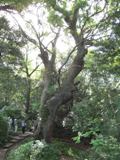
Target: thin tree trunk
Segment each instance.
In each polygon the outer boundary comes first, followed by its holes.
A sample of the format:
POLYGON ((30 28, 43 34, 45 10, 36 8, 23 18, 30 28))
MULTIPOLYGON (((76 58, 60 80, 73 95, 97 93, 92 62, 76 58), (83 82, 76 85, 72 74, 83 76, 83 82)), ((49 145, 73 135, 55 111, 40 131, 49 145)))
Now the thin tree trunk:
POLYGON ((31 93, 31 80, 29 79, 27 79, 27 86, 26 97, 25 110, 26 114, 30 113, 29 112, 30 107, 31 93))

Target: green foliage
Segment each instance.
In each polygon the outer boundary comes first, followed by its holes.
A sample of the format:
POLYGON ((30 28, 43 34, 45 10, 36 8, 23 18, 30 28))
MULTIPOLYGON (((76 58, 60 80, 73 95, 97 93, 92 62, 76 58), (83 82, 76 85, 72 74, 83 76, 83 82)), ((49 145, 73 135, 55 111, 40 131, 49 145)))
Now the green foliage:
POLYGON ((6 61, 11 59, 14 60, 14 63, 22 57, 21 52, 19 47, 21 47, 25 44, 25 40, 19 30, 16 30, 10 27, 9 22, 6 18, 2 16, 1 18, 0 16, 0 32, 1 36, 0 39, 0 43, 1 49, 0 47, 1 57, 2 59, 6 60, 6 61))
POLYGON ((6 107, 9 106, 9 109, 5 112, 8 113, 8 111, 11 115, 10 111, 12 107, 13 108, 13 113, 16 109, 15 110, 14 105, 17 108, 22 104, 24 99, 22 93, 24 89, 23 90, 24 82, 24 78, 21 77, 16 75, 18 69, 19 70, 21 67, 22 63, 21 63, 23 58, 22 55, 20 48, 24 46, 26 44, 26 40, 23 37, 20 31, 15 29, 11 27, 8 20, 4 17, 0 17, 0 59, 0 88, 1 92, 0 99, 0 108, 6 107), (19 105, 18 103, 19 101, 19 105))
POLYGON ((90 131, 88 131, 81 133, 83 132, 78 132, 78 135, 77 136, 72 138, 74 142, 79 144, 81 142, 81 138, 85 137, 83 138, 89 138, 91 141, 93 137, 93 140, 97 135, 98 130, 95 130, 95 128, 91 128, 90 131))
POLYGON ((52 145, 49 145, 44 148, 43 149, 43 150, 37 155, 36 160, 42 159, 40 160, 50 160, 48 159, 54 160, 58 160, 60 157, 60 151, 52 145))
POLYGON ((49 160, 47 159, 54 160, 59 160, 61 155, 65 155, 66 156, 71 157, 75 160, 95 160, 93 159, 100 160, 119 160, 120 154, 120 145, 115 138, 111 136, 109 137, 104 137, 101 135, 100 135, 95 138, 97 139, 92 140, 91 145, 92 143, 92 148, 90 148, 86 153, 86 150, 81 150, 69 147, 69 145, 64 143, 60 142, 57 141, 51 144, 46 144, 45 142, 39 141, 38 140, 33 142, 33 141, 23 144, 15 150, 10 152, 7 158, 7 160, 49 160))
POLYGON ((4 108, 5 106, 5 109, 10 111, 10 110, 14 112, 15 110, 19 110, 20 108, 18 107, 22 106, 24 99, 23 95, 24 89, 24 85, 25 87, 23 80, 24 79, 19 76, 16 76, 14 73, 14 72, 11 68, 7 67, 2 67, 4 68, 0 68, 0 88, 1 92, 0 97, 0 108, 4 108))
MULTIPOLYGON (((78 135, 72 139, 79 144, 81 136, 88 137, 92 135, 96 137, 92 142, 93 147, 87 154, 83 152, 75 155, 73 150, 69 147, 64 147, 61 145, 52 144, 48 145, 45 143, 38 141, 34 144, 30 143, 22 145, 16 150, 10 154, 10 160, 37 160, 41 159, 45 160, 49 159, 58 160, 61 153, 74 157, 79 160, 86 159, 92 160, 96 159, 101 160, 119 160, 120 154, 120 146, 117 140, 120 140, 120 103, 119 83, 120 67, 120 37, 119 32, 120 28, 119 21, 119 7, 118 0, 112 1, 114 0, 107 1, 105 8, 103 10, 100 2, 96 1, 90 5, 91 1, 83 0, 74 0, 70 1, 64 0, 60 1, 52 0, 42 0, 38 2, 45 2, 49 10, 48 22, 52 24, 54 27, 63 26, 63 33, 65 28, 78 39, 84 37, 84 42, 89 46, 94 46, 94 51, 88 53, 85 58, 85 65, 83 73, 80 78, 80 84, 78 87, 78 95, 74 95, 74 103, 72 111, 73 115, 74 123, 73 129, 78 131, 78 135), (97 132, 100 132, 103 136, 97 137, 97 132), (68 29, 72 28, 72 32, 68 29), (106 15, 102 18, 103 14, 106 15)), ((20 92, 26 93, 25 79, 19 77, 17 82, 21 80, 24 84, 22 89, 19 88, 19 83, 15 83, 15 75, 12 69, 16 64, 20 64, 19 58, 21 57, 20 47, 23 47, 25 42, 24 38, 20 37, 20 32, 11 30, 7 20, 2 16, 0 26, 0 48, 2 69, 0 75, 0 91, 1 89, 0 102, 1 108, 6 105, 8 106, 13 101, 17 102, 19 106, 23 106, 25 100, 20 92), (14 90, 16 86, 19 91, 14 90), (22 38, 23 41, 18 41, 22 38), (9 65, 6 68, 5 64, 9 65)), ((20 0, 19 2, 16 0, 4 0, 3 2, 7 3, 11 2, 19 11, 33 1, 31 0, 20 0)), ((47 119, 49 112, 47 108, 42 108, 41 113, 43 120, 47 119)), ((48 94, 50 95, 54 94, 56 89, 51 85, 48 89, 48 94)), ((38 104, 34 102, 34 97, 37 97, 35 92, 32 98, 32 103, 36 111, 38 108, 38 104)), ((17 114, 12 110, 7 110, 7 114, 10 115, 17 114)))
POLYGON ((3 113, 8 117, 20 118, 21 116, 21 110, 17 108, 19 107, 13 106, 6 106, 2 109, 4 110, 3 113))
POLYGON ((28 142, 28 143, 22 145, 17 149, 14 151, 10 152, 10 154, 8 156, 7 160, 30 160, 31 148, 32 142, 28 142))
POLYGON ((91 143, 92 147, 87 150, 88 151, 84 150, 80 150, 78 154, 76 155, 75 160, 119 160, 120 156, 120 146, 119 142, 115 138, 111 136, 109 137, 105 137, 101 135, 100 135, 95 138, 97 139, 92 140, 91 143))
POLYGON ((86 7, 87 3, 87 1, 85 0, 77 0, 77 5, 81 7, 79 8, 83 8, 86 7))
POLYGON ((56 13, 52 10, 52 11, 49 12, 48 22, 52 24, 53 26, 57 27, 58 26, 62 26, 63 22, 62 21, 62 17, 56 13))
POLYGON ((51 144, 47 144, 43 141, 35 140, 37 141, 33 141, 23 144, 19 147, 13 151, 11 151, 8 155, 7 160, 59 160, 62 154, 66 156, 75 158, 75 160, 76 160, 77 157, 79 157, 79 150, 74 148, 72 148, 67 144, 57 141, 55 141, 51 144))
MULTIPOLYGON (((16 0, 1 0, 0 3, 0 4, 4 4, 12 6, 10 7, 16 10, 21 11, 26 7, 31 4, 34 0, 18 0, 20 1, 16 0)), ((36 1, 37 1, 38 0, 36 0, 36 1)))
MULTIPOLYGON (((76 153, 76 155, 74 155, 75 160, 80 160, 78 159, 85 160, 95 160, 93 159, 98 160, 119 160, 120 156, 120 145, 116 138, 115 138, 112 136, 108 136, 106 137, 100 134, 101 135, 96 135, 96 139, 95 137, 91 142, 92 147, 88 150, 86 151, 87 150, 82 151, 82 150, 76 153)), ((83 135, 81 134, 83 137, 84 135, 83 133, 83 135)), ((77 138, 79 137, 74 137, 77 138)), ((77 140, 76 138, 75 140, 77 140)))
POLYGON ((9 29, 8 23, 10 23, 4 18, 6 17, 0 17, 0 23, 1 21, 0 26, 0 32, 2 35, 5 29, 6 30, 8 31, 9 29), (3 29, 4 29, 4 30, 3 30, 3 29))
MULTIPOLYGON (((88 53, 86 57, 85 69, 79 80, 81 81, 81 83, 79 87, 79 97, 81 98, 76 99, 76 101, 73 108, 74 116, 75 121, 73 129, 75 129, 83 133, 91 131, 99 131, 104 135, 108 136, 107 135, 115 137, 119 139, 120 132, 120 128, 119 126, 120 120, 118 115, 120 114, 120 107, 119 80, 120 82, 119 75, 120 71, 119 66, 120 61, 119 60, 119 39, 113 38, 109 39, 107 39, 103 41, 103 40, 96 44, 96 50, 88 53)), ((114 35, 115 37, 118 35, 114 35)))
POLYGON ((0 146, 1 146, 7 141, 8 133, 8 125, 6 120, 0 113, 0 146))
POLYGON ((90 160, 92 160, 92 158, 100 159, 105 160, 119 160, 120 156, 120 146, 119 142, 116 141, 118 140, 113 137, 112 136, 108 137, 99 136, 96 140, 92 140, 92 142, 91 142, 93 146, 92 149, 93 151, 90 157, 90 160))
POLYGON ((35 140, 34 144, 32 140, 32 142, 29 142, 20 146, 20 147, 13 152, 10 153, 7 159, 8 160, 14 160, 12 159, 17 160, 40 160, 38 159, 45 160, 50 160, 48 159, 54 160, 58 160, 60 155, 60 153, 58 149, 53 145, 52 144, 48 145, 46 143, 42 142, 41 142, 37 140, 36 142, 35 140))
POLYGON ((74 117, 73 117, 75 121, 74 124, 73 129, 76 130, 77 130, 83 133, 87 131, 93 130, 97 130, 97 128, 99 128, 102 121, 102 118, 100 116, 100 109, 93 105, 95 105, 94 99, 93 101, 89 101, 88 99, 84 99, 82 102, 78 103, 75 104, 73 110, 74 113, 74 117), (97 114, 94 114, 95 113, 97 114))
POLYGON ((82 99, 81 102, 75 103, 73 109, 74 117, 74 124, 73 129, 79 131, 83 133, 91 131, 94 132, 102 132, 102 134, 107 135, 111 135, 116 137, 119 138, 120 129, 119 126, 120 120, 119 116, 120 110, 120 106, 119 97, 120 97, 119 93, 119 89, 116 89, 112 88, 112 86, 111 82, 109 87, 108 83, 110 83, 108 81, 106 82, 108 86, 106 88, 106 85, 101 83, 99 82, 95 84, 95 81, 93 81, 94 85, 92 84, 90 88, 90 93, 87 87, 88 93, 85 94, 87 94, 87 98, 82 99))

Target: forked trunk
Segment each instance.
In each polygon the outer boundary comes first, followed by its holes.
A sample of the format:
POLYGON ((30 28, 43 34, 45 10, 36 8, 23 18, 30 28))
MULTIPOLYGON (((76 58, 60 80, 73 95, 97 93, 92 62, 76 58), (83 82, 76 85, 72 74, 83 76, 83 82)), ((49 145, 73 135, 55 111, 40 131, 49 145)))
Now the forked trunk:
POLYGON ((59 92, 57 93, 51 98, 47 101, 45 106, 43 107, 46 107, 48 111, 48 115, 45 121, 43 119, 42 122, 42 129, 43 137, 47 143, 50 143, 52 139, 54 124, 54 123, 56 116, 58 108, 65 104, 69 101, 70 101, 73 96, 74 89, 74 80, 76 77, 80 72, 83 68, 84 64, 84 56, 86 55, 87 51, 84 47, 81 47, 81 55, 79 52, 74 59, 74 60, 66 75, 64 80, 62 84, 62 86, 59 92))

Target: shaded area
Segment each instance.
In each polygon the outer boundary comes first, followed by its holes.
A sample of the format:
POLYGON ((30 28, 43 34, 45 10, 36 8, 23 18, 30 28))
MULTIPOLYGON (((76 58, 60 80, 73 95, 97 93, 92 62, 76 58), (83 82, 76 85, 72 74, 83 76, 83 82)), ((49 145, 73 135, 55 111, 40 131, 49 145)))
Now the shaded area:
POLYGON ((33 134, 31 132, 27 132, 24 134, 19 134, 16 136, 11 136, 11 138, 9 142, 10 143, 5 144, 1 149, 0 147, 0 160, 4 160, 6 158, 7 152, 8 152, 13 149, 15 148, 19 145, 26 139, 30 137, 32 137, 33 134))

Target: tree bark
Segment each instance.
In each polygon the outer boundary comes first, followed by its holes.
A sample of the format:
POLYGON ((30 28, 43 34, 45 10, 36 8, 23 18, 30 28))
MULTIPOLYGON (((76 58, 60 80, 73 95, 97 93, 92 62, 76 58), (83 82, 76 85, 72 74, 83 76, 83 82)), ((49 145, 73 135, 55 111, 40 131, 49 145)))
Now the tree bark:
POLYGON ((15 10, 15 7, 14 7, 10 5, 0 5, 0 11, 6 11, 11 10, 15 10))
POLYGON ((77 54, 71 66, 68 71, 62 84, 62 86, 59 92, 54 95, 51 99, 47 101, 45 106, 48 110, 48 116, 46 120, 47 121, 42 121, 41 126, 42 124, 42 129, 43 137, 47 143, 50 143, 52 139, 53 130, 54 126, 55 116, 56 118, 57 111, 62 105, 68 103, 66 102, 70 101, 73 96, 74 89, 74 80, 76 77, 80 72, 83 68, 84 64, 84 56, 86 55, 87 51, 84 47, 85 46, 81 46, 81 49, 79 48, 81 52, 77 54))
MULTIPOLYGON (((38 126, 34 134, 35 138, 40 138, 42 133, 42 135, 44 135, 43 126, 43 122, 46 121, 46 114, 48 111, 47 106, 46 108, 46 103, 48 99, 49 96, 50 98, 49 87, 53 86, 53 88, 56 83, 55 80, 56 71, 55 70, 55 54, 54 52, 50 60, 48 60, 48 56, 44 56, 48 54, 46 51, 45 53, 43 49, 42 51, 41 58, 43 61, 45 68, 44 76, 43 81, 43 88, 41 96, 40 107, 39 114, 41 118, 42 116, 42 122, 39 121, 38 124, 38 126)), ((49 128, 52 128, 52 125, 51 124, 47 124, 51 127, 49 128)))
POLYGON ((31 81, 29 77, 28 76, 27 83, 26 93, 26 97, 25 110, 26 114, 30 113, 29 112, 30 107, 31 93, 31 81))

